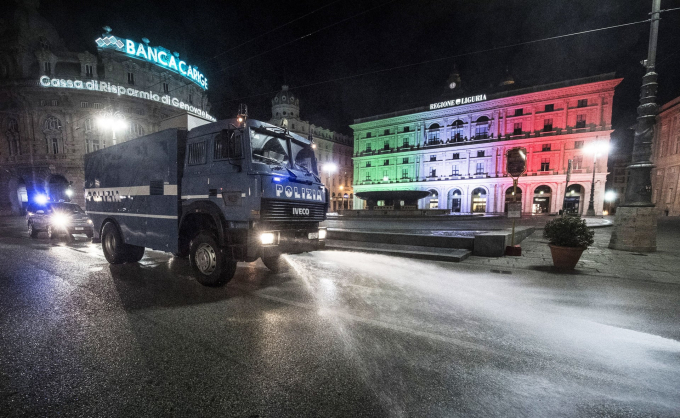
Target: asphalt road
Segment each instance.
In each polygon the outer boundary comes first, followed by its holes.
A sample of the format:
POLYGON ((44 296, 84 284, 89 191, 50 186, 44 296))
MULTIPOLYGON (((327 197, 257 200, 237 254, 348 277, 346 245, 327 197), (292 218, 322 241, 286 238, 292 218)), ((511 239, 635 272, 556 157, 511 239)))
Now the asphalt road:
POLYGON ((88 243, 84 236, 70 244, 29 239, 16 218, 0 218, 0 416, 225 416, 248 417, 328 416, 499 417, 676 417, 680 415, 680 290, 678 285, 523 270, 494 272, 483 266, 418 261, 358 253, 324 252, 289 256, 291 272, 273 275, 259 262, 240 264, 234 279, 225 288, 205 288, 192 279, 187 261, 149 250, 140 264, 109 266, 104 259, 99 246, 88 243))

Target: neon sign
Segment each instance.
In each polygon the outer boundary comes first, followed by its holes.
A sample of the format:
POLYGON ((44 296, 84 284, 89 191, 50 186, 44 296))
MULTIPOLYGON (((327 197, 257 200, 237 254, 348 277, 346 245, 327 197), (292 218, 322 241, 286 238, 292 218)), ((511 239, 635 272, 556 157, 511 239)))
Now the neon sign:
POLYGON ((42 76, 39 80, 40 86, 45 87, 70 88, 82 90, 96 91, 128 96, 150 100, 173 106, 215 122, 215 118, 203 110, 169 95, 160 95, 151 91, 142 91, 128 87, 116 85, 106 82, 94 80, 86 81, 78 80, 56 79, 52 79, 47 76, 42 76))
POLYGON ((447 101, 435 103, 429 105, 430 110, 438 109, 442 108, 455 106, 473 103, 488 100, 485 94, 481 95, 477 95, 458 99, 454 99, 447 101))
POLYGON ((189 65, 184 61, 179 59, 179 54, 174 54, 162 47, 152 47, 147 44, 148 40, 144 39, 145 43, 138 43, 131 40, 111 35, 99 38, 95 41, 100 49, 113 49, 117 51, 123 52, 138 59, 142 59, 181 75, 195 83, 205 90, 208 88, 208 82, 206 77, 199 71, 197 67, 189 65))

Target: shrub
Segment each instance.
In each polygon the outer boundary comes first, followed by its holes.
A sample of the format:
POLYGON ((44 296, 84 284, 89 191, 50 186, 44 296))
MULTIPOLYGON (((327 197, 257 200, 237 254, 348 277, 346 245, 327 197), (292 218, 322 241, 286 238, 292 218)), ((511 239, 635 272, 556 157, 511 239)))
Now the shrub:
POLYGON ((558 246, 569 247, 575 247, 586 248, 594 243, 594 232, 587 227, 585 220, 579 217, 560 217, 546 223, 544 230, 543 236, 549 240, 550 244, 558 246))

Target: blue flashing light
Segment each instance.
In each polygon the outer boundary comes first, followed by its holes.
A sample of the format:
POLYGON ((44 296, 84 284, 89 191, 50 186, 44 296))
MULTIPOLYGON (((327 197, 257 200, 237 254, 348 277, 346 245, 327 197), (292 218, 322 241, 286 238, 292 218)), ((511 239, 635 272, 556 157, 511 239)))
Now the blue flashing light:
POLYGON ((283 179, 279 177, 273 177, 273 181, 276 182, 281 182, 283 179))
POLYGON ((34 202, 39 205, 45 205, 49 199, 49 197, 43 194, 37 194, 34 198, 34 202))

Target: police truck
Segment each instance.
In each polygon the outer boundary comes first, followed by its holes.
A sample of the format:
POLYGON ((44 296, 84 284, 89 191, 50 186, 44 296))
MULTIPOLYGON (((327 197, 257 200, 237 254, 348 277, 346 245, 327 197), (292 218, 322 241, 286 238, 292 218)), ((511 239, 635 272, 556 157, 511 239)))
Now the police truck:
POLYGON ((202 285, 215 286, 224 284, 233 277, 238 261, 252 262, 260 258, 271 271, 278 272, 286 267, 281 254, 293 254, 317 250, 324 247, 326 229, 319 226, 326 218, 329 196, 319 177, 311 140, 280 127, 252 119, 239 118, 204 124, 190 129, 172 128, 117 144, 85 155, 85 188, 86 210, 93 223, 94 242, 101 242, 103 252, 109 263, 139 262, 146 248, 169 252, 179 257, 188 257, 196 278, 202 285))

